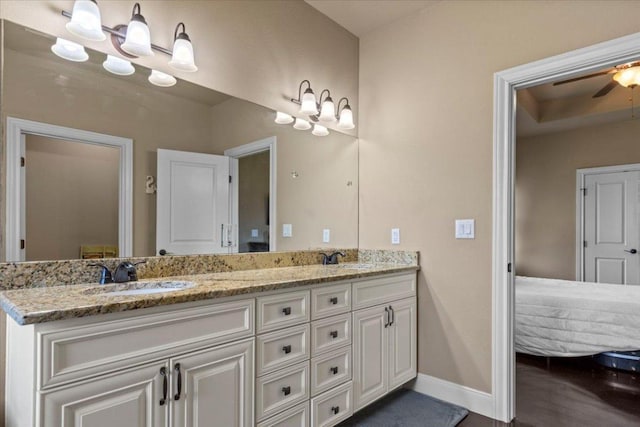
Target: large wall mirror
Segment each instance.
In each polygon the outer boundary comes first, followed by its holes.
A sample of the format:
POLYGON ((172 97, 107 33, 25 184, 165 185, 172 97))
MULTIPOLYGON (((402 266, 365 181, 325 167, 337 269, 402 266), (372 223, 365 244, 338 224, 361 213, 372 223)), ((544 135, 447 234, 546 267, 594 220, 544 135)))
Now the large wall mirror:
POLYGON ((147 80, 151 70, 134 64, 135 74, 121 77, 108 72, 102 67, 107 55, 87 49, 88 62, 69 62, 54 55, 51 50, 55 38, 4 20, 1 106, 6 163, 24 157, 23 166, 4 167, 3 228, 3 260, 28 261, 121 256, 151 256, 160 254, 223 253, 275 250, 296 250, 329 247, 358 247, 358 141, 354 137, 333 131, 322 137, 274 123, 274 110, 178 79, 174 87, 156 87, 147 80), (211 208, 211 214, 201 215, 203 206, 211 208), (20 258, 8 253, 19 250, 20 258), (126 195, 128 178, 130 194, 126 195))

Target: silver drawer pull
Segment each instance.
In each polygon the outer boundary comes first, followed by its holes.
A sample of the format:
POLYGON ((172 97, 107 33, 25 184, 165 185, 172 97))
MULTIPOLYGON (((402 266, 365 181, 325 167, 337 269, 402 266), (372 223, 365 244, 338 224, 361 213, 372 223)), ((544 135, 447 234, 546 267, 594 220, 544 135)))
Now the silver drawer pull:
POLYGON ((291 392, 291 387, 289 386, 285 386, 287 387, 282 387, 282 391, 285 396, 288 396, 291 392))
POLYGON ((336 305, 337 305, 338 301, 338 298, 336 297, 331 297, 329 301, 330 301, 331 304, 336 305))
POLYGON ((336 366, 330 368, 330 372, 334 375, 336 375, 338 372, 338 367, 336 366))
POLYGON ((282 347, 283 352, 286 354, 287 354, 291 353, 292 349, 291 345, 286 345, 282 347))
POLYGON ((334 406, 331 408, 331 412, 332 411, 334 415, 339 413, 340 408, 338 407, 340 406, 334 406))
POLYGON ((290 315, 291 313, 291 307, 286 307, 282 309, 282 313, 286 316, 290 315))
POLYGON ((330 331, 329 335, 334 339, 338 337, 338 332, 337 330, 335 331, 330 331))

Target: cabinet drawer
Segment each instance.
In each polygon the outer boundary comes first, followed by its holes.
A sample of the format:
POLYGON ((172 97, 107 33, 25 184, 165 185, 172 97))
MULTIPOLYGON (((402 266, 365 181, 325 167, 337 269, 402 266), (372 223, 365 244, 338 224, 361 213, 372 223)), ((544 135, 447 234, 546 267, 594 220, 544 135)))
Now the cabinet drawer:
POLYGON ((309 401, 281 413, 270 418, 263 422, 258 424, 257 427, 309 427, 309 401))
POLYGON ((347 345, 351 343, 351 317, 348 313, 344 315, 336 316, 312 322, 311 327, 311 340, 312 356, 338 348, 347 345))
POLYGON ((305 324, 258 336, 257 341, 257 357, 256 364, 258 376, 308 359, 310 355, 309 346, 309 338, 310 330, 308 324, 305 324))
POLYGON ((124 369, 148 360, 151 353, 154 358, 169 357, 179 352, 185 352, 254 335, 254 300, 250 299, 234 302, 216 304, 189 309, 176 310, 172 312, 147 315, 114 321, 109 321, 60 329, 45 329, 37 335, 42 352, 39 383, 41 388, 45 389, 52 386, 95 375, 124 369))
POLYGON ((308 385, 309 371, 309 361, 266 375, 257 379, 256 410, 256 419, 261 421, 268 417, 304 401, 309 399, 308 385))
POLYGON ((311 315, 313 320, 333 315, 345 313, 351 310, 351 283, 316 288, 311 290, 311 315))
POLYGON ((351 345, 338 350, 312 359, 310 368, 311 372, 311 379, 310 388, 311 396, 315 396, 334 387, 352 379, 351 362, 351 345))
POLYGON ((316 397, 311 400, 311 427, 327 427, 336 425, 353 414, 352 403, 352 383, 350 382, 345 384, 316 397))
POLYGON ((416 295, 416 273, 373 279, 353 283, 353 308, 354 310, 375 305, 387 303, 386 302, 409 297, 416 295))
POLYGON ((298 292, 289 292, 282 294, 257 298, 257 330, 259 333, 273 330, 310 321, 309 304, 309 291, 300 291, 298 292))

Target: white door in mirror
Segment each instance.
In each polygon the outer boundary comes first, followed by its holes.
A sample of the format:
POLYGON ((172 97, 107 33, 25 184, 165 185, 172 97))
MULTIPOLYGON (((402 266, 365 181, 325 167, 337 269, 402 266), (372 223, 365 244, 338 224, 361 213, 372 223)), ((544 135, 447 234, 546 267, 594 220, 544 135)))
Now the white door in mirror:
POLYGON ((165 253, 178 254, 228 253, 232 244, 229 223, 229 157, 223 156, 158 149, 156 248, 157 253, 164 249, 165 253))

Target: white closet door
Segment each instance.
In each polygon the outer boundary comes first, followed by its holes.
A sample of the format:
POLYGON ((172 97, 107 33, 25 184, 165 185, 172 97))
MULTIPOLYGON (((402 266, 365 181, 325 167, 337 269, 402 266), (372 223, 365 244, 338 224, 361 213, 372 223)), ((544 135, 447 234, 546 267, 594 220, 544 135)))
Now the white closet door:
POLYGON ((228 253, 230 244, 229 239, 231 230, 228 229, 229 215, 229 157, 223 156, 158 149, 156 249, 157 254, 163 249, 169 254, 195 254, 228 253))
POLYGON ((640 281, 640 266, 638 214, 638 188, 639 172, 619 172, 611 173, 585 175, 586 188, 584 225, 586 246, 584 250, 585 280, 591 282, 639 285, 640 281))

